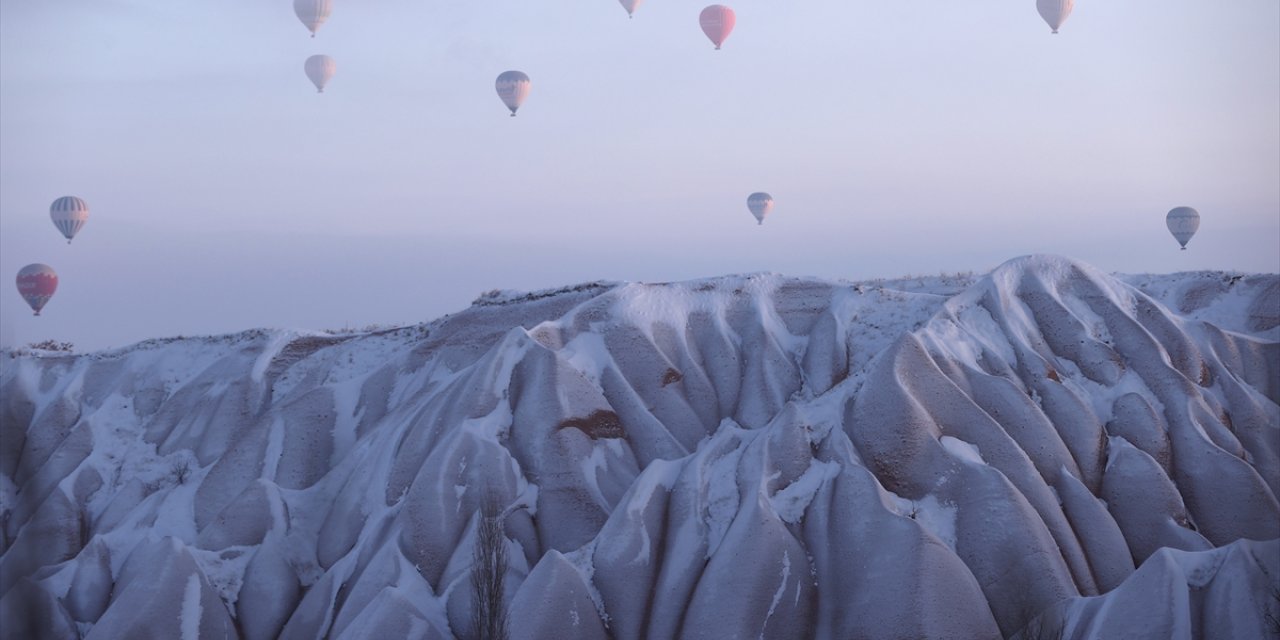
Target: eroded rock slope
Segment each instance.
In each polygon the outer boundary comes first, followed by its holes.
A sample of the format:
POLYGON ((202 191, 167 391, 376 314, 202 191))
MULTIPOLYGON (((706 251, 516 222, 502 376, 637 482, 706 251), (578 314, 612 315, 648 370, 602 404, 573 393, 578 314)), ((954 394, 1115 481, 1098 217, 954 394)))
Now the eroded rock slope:
POLYGON ((484 296, 467 311, 424 325, 349 336, 257 330, 233 336, 156 341, 96 354, 5 353, 0 374, 0 608, 6 637, 173 638, 470 638, 472 544, 482 503, 501 505, 508 550, 505 599, 513 638, 956 638, 1037 637, 1046 627, 1076 638, 1109 630, 1127 637, 1202 637, 1206 620, 1228 620, 1243 636, 1265 632, 1280 553, 1280 277, 1209 273, 1115 278, 1061 257, 1012 260, 989 274, 851 283, 749 275, 675 284, 589 284, 540 294, 484 296))

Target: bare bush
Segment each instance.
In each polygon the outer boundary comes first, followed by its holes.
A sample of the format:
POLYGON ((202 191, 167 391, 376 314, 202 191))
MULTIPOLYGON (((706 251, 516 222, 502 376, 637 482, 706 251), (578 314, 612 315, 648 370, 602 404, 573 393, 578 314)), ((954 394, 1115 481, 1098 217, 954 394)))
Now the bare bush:
POLYGON ((172 477, 177 485, 183 485, 189 477, 191 472, 189 459, 182 459, 172 462, 171 470, 172 477))
POLYGON ((505 575, 507 570, 508 560, 501 507, 495 497, 488 497, 483 501, 475 541, 471 574, 472 580, 472 636, 478 640, 507 640, 509 634, 507 615, 503 600, 505 575))
POLYGON ((38 342, 31 343, 26 347, 31 350, 57 351, 64 352, 72 352, 74 349, 74 343, 63 341, 58 341, 50 339, 38 342))

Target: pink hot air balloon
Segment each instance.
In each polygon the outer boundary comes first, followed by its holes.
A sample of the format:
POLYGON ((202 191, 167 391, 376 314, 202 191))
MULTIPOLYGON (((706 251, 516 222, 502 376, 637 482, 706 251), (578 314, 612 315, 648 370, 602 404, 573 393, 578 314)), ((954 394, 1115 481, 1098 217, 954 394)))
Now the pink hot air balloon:
POLYGON ((716 50, 720 49, 722 44, 730 34, 735 25, 735 15, 732 9, 723 5, 712 5, 703 9, 700 15, 700 26, 709 39, 716 45, 716 50))
POLYGON ((20 270, 16 278, 16 282, 19 293, 33 310, 37 316, 55 292, 58 284, 58 277, 52 268, 47 265, 37 263, 28 265, 20 270))

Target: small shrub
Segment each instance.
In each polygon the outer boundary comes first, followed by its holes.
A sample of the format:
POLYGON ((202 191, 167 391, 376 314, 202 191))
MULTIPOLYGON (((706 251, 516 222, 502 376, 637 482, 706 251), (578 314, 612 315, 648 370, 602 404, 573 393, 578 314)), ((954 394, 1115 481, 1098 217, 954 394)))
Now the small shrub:
POLYGON ((75 349, 72 342, 58 341, 50 339, 39 342, 30 343, 27 348, 33 350, 55 351, 66 352, 71 352, 75 349))
POLYGON ((186 481, 190 476, 191 471, 189 459, 182 459, 174 462, 171 467, 171 475, 177 485, 184 485, 186 481))

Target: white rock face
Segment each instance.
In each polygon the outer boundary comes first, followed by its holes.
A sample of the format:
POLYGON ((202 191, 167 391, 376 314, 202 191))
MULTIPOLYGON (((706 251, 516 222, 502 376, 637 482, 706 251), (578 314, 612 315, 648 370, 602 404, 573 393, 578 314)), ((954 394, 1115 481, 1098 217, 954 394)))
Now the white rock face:
POLYGON ((114 351, 76 356, 41 352, 0 355, 0 637, 29 638, 472 638, 472 560, 479 508, 492 499, 503 509, 508 561, 502 598, 512 638, 814 638, 1181 637, 1259 637, 1280 605, 1268 590, 1280 577, 1280 276, 1200 273, 1114 277, 1067 259, 1037 256, 1016 259, 987 274, 845 284, 758 274, 675 284, 588 284, 556 291, 484 296, 470 309, 421 326, 345 335, 279 331, 148 342, 114 351))

